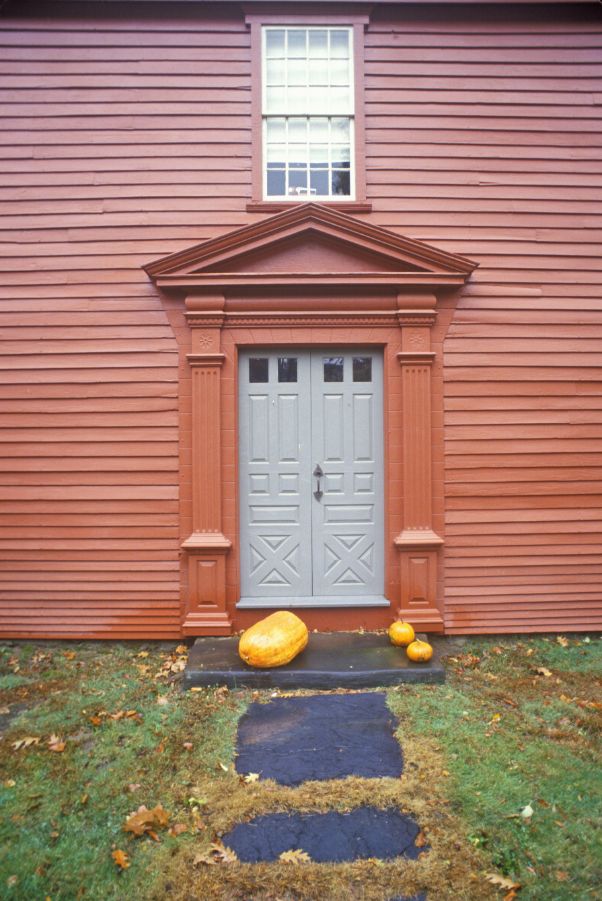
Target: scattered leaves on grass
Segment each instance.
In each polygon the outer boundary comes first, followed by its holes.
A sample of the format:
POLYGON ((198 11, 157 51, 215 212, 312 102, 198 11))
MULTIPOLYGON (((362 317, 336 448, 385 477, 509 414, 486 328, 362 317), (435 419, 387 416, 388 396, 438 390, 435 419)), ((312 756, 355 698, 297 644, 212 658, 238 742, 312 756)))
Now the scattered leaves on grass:
POLYGON ((40 743, 40 738, 28 736, 18 740, 12 743, 12 748, 17 751, 27 749, 35 746, 40 743))
POLYGON ((309 854, 301 849, 296 849, 283 852, 279 855, 279 861, 289 864, 297 865, 311 863, 311 858, 309 854))
POLYGON ((128 856, 125 852, 119 849, 117 849, 112 852, 112 857, 116 865, 123 870, 129 868, 130 864, 128 856))
POLYGON ((510 879, 495 873, 488 873, 485 877, 488 882, 504 890, 517 892, 521 888, 521 884, 517 883, 510 879))
POLYGON ((123 827, 124 831, 131 832, 136 836, 141 836, 145 833, 158 840, 154 831, 155 827, 163 828, 168 825, 170 814, 159 804, 150 810, 144 805, 142 805, 128 817, 123 827))
POLYGON ((193 866, 204 865, 227 864, 238 862, 238 859, 234 851, 217 841, 211 843, 209 851, 203 854, 197 854, 193 860, 193 866))
POLYGON ((47 744, 50 751, 60 753, 65 750, 66 744, 60 737, 53 733, 48 740, 47 744))

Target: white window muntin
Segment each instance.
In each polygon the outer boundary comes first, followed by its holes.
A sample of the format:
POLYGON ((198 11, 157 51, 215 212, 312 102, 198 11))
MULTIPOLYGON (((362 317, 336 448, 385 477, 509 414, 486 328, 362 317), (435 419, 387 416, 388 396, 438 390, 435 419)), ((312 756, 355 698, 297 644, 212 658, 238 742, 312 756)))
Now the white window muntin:
POLYGON ((262 31, 263 196, 268 199, 324 199, 353 200, 355 186, 353 29, 345 26, 265 26, 262 31), (324 181, 310 165, 313 150, 317 149, 311 140, 311 124, 322 122, 329 134, 327 153, 328 192, 319 191, 311 184, 324 181), (267 154, 273 155, 274 144, 268 141, 268 122, 285 122, 286 137, 283 143, 281 164, 269 175, 267 154), (304 122, 307 128, 306 155, 306 188, 299 187, 299 171, 303 168, 302 142, 288 142, 289 124, 304 122), (344 120, 348 123, 349 145, 331 140, 334 127, 344 120), (333 191, 334 180, 345 181, 348 172, 348 193, 340 194, 333 191), (281 35, 280 48, 275 50, 273 41, 268 57, 268 37, 269 33, 281 35), (326 44, 326 52, 312 58, 310 50, 319 43, 326 44), (273 193, 275 171, 280 172, 279 185, 283 187, 283 193, 273 193), (323 62, 322 75, 311 75, 316 58, 323 62), (341 162, 337 155, 344 145, 347 167, 332 165, 341 162), (275 63, 279 66, 276 75, 268 77, 268 68, 275 63), (345 53, 340 35, 345 35, 345 53), (268 193, 268 180, 271 184, 272 193, 268 193), (301 66, 290 65, 299 60, 301 66), (282 85, 274 85, 279 77, 282 85), (315 84, 321 80, 329 84, 315 84))

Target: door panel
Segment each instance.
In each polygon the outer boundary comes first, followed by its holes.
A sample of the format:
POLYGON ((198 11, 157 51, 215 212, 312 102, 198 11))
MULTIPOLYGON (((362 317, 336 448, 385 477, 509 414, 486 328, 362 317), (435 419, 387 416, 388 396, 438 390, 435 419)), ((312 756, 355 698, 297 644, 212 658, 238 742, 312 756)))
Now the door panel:
POLYGON ((384 587, 382 418, 382 358, 378 352, 362 353, 345 351, 338 353, 312 353, 312 462, 319 463, 324 472, 324 495, 312 505, 313 594, 319 596, 370 596, 382 594, 384 587), (363 369, 358 369, 358 361, 364 361, 363 369))
POLYGON ((309 426, 310 408, 310 382, 309 353, 282 354, 252 352, 241 356, 239 364, 240 396, 239 400, 241 501, 241 594, 253 597, 290 597, 310 595, 312 590, 311 556, 300 547, 311 529, 309 496, 311 491, 309 426))
POLYGON ((295 599, 381 596, 384 590, 382 404, 382 359, 379 352, 339 351, 272 351, 241 354, 239 364, 241 555, 241 594, 251 598, 282 598, 294 605, 295 599), (318 482, 312 474, 318 463, 323 473, 319 483, 322 494, 315 494, 318 482))

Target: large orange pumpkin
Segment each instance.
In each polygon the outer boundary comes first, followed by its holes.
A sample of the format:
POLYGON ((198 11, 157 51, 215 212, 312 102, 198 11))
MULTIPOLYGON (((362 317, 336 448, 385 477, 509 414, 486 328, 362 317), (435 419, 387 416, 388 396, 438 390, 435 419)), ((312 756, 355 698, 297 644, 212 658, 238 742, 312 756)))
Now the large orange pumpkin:
POLYGON ((429 661, 433 654, 433 648, 429 643, 421 640, 414 640, 406 649, 407 655, 411 661, 420 663, 429 661))
POLYGON ((289 611, 278 611, 256 623, 243 633, 239 643, 239 654, 243 661, 252 667, 267 668, 282 666, 290 662, 307 646, 309 636, 307 627, 299 617, 289 611))
POLYGON ((413 627, 409 623, 401 621, 397 621, 392 623, 388 630, 388 635, 392 644, 396 646, 404 647, 410 644, 415 639, 415 633, 413 627))

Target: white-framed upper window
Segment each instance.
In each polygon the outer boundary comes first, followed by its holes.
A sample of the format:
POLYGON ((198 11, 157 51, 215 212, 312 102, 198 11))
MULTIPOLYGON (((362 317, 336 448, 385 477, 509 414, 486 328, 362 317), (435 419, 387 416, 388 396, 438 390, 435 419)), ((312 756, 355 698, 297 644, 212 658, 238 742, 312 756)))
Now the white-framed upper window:
POLYGON ((268 200, 354 200, 354 128, 353 27, 332 27, 264 26, 262 30, 262 118, 263 140, 263 197, 268 200))

